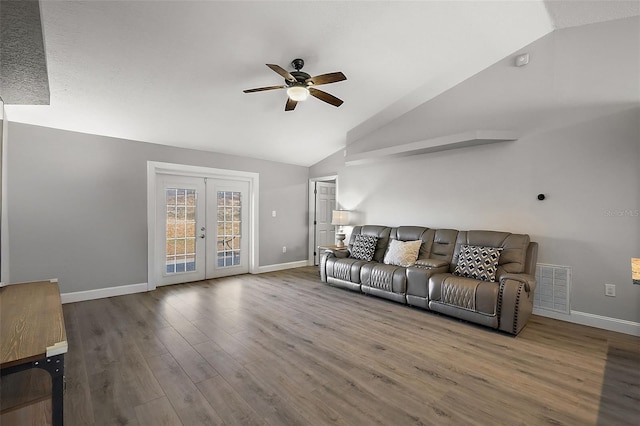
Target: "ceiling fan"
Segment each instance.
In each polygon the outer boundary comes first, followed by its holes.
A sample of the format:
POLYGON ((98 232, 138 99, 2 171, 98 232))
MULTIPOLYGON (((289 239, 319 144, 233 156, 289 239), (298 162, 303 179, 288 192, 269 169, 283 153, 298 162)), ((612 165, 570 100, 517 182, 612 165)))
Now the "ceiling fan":
POLYGON ((301 59, 295 59, 290 63, 295 70, 290 72, 275 64, 265 64, 271 69, 280 75, 285 78, 285 85, 264 87, 244 90, 243 93, 249 93, 279 89, 287 89, 288 98, 285 107, 285 111, 290 111, 294 110, 298 102, 306 100, 310 95, 334 106, 339 107, 344 101, 330 94, 315 88, 315 86, 333 83, 346 80, 346 76, 341 72, 328 73, 312 77, 305 72, 301 71, 305 62, 301 59))

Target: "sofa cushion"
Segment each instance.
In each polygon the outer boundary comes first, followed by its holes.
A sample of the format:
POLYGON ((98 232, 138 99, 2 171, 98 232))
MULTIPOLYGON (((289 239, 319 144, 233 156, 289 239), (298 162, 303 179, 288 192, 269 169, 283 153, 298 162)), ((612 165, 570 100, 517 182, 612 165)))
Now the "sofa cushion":
POLYGON ((455 275, 472 278, 484 281, 495 282, 496 274, 502 248, 478 246, 464 244, 461 248, 457 264, 454 271, 455 275))
POLYGON ((350 257, 356 259, 368 261, 372 261, 376 248, 378 238, 373 236, 368 235, 358 234, 355 238, 353 245, 350 252, 350 257))
POLYGON ((422 242, 421 240, 407 241, 391 240, 384 258, 384 263, 387 264, 407 267, 413 265, 418 257, 418 256, 422 242))
POLYGON ((431 245, 429 251, 426 256, 420 256, 420 258, 426 258, 443 260, 447 263, 451 263, 456 245, 458 231, 451 229, 438 229, 434 231, 432 244, 431 245))
POLYGON ((384 292, 388 292, 402 294, 406 293, 406 269, 395 265, 389 265, 370 262, 363 265, 361 271, 361 282, 364 287, 374 288, 384 292))

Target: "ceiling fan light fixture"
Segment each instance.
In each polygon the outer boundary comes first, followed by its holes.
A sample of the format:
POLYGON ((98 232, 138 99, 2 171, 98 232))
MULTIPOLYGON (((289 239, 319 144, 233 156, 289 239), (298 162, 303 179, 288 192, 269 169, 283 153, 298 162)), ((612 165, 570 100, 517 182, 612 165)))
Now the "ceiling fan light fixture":
POLYGON ((287 89, 287 94, 290 99, 294 101, 303 101, 307 99, 309 95, 309 91, 306 87, 298 85, 294 85, 296 86, 292 86, 287 89))
POLYGON ((285 106, 285 111, 293 111, 299 101, 304 101, 310 96, 333 106, 338 107, 343 104, 342 100, 326 92, 317 89, 315 86, 339 82, 347 79, 345 75, 341 72, 335 72, 322 74, 311 77, 308 73, 301 71, 304 64, 303 59, 296 59, 291 63, 295 71, 290 72, 275 64, 266 64, 270 69, 285 79, 284 85, 262 87, 244 90, 243 93, 250 93, 275 90, 280 89, 287 89, 287 93, 288 97, 285 106))

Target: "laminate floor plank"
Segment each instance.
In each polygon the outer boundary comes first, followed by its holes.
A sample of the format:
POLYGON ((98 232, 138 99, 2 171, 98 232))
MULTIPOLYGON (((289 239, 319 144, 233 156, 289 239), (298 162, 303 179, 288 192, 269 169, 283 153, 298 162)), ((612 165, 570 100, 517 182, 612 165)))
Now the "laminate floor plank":
POLYGON ((183 424, 167 398, 164 396, 135 407, 136 416, 141 425, 166 426, 183 426, 183 424))
POLYGON ((147 361, 164 390, 165 394, 170 402, 181 421, 185 425, 222 425, 224 422, 208 402, 171 354, 166 354, 151 358, 147 361))
MULTIPOLYGON (((113 363, 100 371, 88 376, 88 386, 92 396, 92 405, 95 425, 117 425, 122 426, 127 425, 139 425, 135 412, 135 406, 128 397, 126 386, 120 373, 120 363, 113 363)), ((65 418, 65 423, 72 423, 65 418)))
POLYGON ((118 355, 118 360, 102 365, 102 368, 93 373, 88 375, 89 388, 92 396, 93 417, 96 424, 134 425, 138 424, 135 407, 165 395, 164 391, 152 373, 146 360, 138 350, 135 341, 128 337, 121 337, 116 333, 109 332, 102 336, 108 340, 119 340, 119 345, 109 345, 114 351, 116 347, 121 351, 118 355))
POLYGON ((211 366, 177 330, 171 328, 167 328, 158 331, 158 336, 168 350, 176 361, 194 383, 216 376, 218 373, 211 366))
POLYGON ((163 287, 151 292, 64 305, 70 351, 66 365, 67 386, 65 422, 74 425, 189 425, 212 424, 247 425, 545 425, 635 425, 640 415, 640 338, 535 316, 517 337, 419 309, 322 284, 316 268, 309 267, 256 275, 245 275, 163 287))
POLYGON ((227 425, 240 426, 263 426, 267 424, 253 409, 242 396, 235 391, 226 381, 223 377, 218 375, 218 376, 208 379, 197 384, 198 388, 201 392, 227 425))
POLYGON ((76 419, 78 424, 87 425, 93 425, 94 423, 92 400, 90 390, 91 389, 87 386, 88 380, 84 355, 83 343, 80 332, 80 325, 76 315, 76 304, 65 305, 64 313, 65 315, 65 325, 68 342, 68 351, 65 357, 65 366, 73 366, 73 374, 65 376, 64 412, 70 417, 76 419))

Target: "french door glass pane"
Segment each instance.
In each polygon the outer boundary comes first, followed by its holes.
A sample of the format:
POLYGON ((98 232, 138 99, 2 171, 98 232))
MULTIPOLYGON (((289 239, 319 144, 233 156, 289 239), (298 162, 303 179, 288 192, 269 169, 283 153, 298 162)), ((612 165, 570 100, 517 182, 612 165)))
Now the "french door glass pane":
POLYGON ((218 232, 217 245, 217 263, 218 267, 227 267, 240 265, 241 261, 240 251, 241 229, 241 201, 240 192, 228 191, 217 191, 217 228, 218 232))
POLYGON ((166 249, 165 253, 166 257, 166 273, 171 274, 195 271, 196 267, 196 216, 195 211, 196 191, 193 189, 167 188, 166 193, 166 249))

